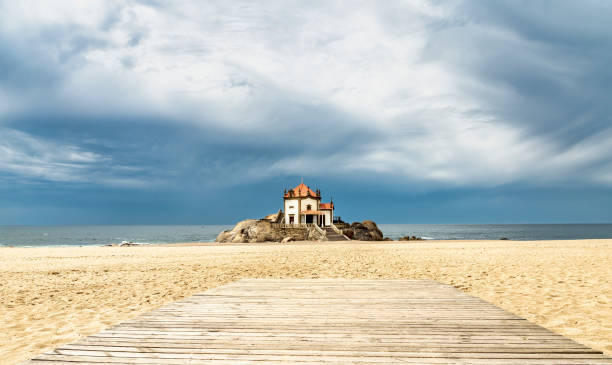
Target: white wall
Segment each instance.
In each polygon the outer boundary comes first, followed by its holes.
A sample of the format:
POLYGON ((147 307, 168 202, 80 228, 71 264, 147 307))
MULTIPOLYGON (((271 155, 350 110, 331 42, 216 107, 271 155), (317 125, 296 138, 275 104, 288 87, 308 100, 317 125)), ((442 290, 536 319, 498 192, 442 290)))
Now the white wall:
POLYGON ((285 219, 285 223, 288 224, 289 222, 289 214, 294 214, 294 222, 297 223, 299 222, 298 204, 298 200, 296 199, 288 199, 284 201, 285 206, 284 207, 285 219))
POLYGON ((312 210, 318 210, 319 206, 318 204, 319 200, 317 200, 310 198, 303 198, 301 204, 301 210, 303 211, 307 210, 306 208, 308 204, 312 205, 312 210))
POLYGON ((332 211, 328 210, 324 210, 323 212, 325 213, 325 226, 330 226, 332 222, 332 211))
MULTIPOLYGON (((284 209, 285 223, 288 224, 289 222, 289 215, 294 213, 294 223, 300 223, 299 214, 298 207, 300 207, 302 211, 307 210, 306 208, 308 204, 312 205, 312 210, 319 210, 319 205, 320 199, 306 198, 296 198, 294 199, 284 199, 284 209), (301 199, 301 205, 297 202, 301 199)), ((330 220, 325 222, 332 222, 330 220)))

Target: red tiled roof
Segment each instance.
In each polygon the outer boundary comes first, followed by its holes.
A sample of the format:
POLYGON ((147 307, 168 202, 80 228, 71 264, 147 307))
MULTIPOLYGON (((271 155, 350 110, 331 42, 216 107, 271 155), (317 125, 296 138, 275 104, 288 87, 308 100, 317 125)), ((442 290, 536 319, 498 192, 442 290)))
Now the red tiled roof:
POLYGON ((333 203, 320 203, 319 205, 319 209, 322 210, 332 210, 333 208, 333 203))
POLYGON ((309 196, 316 197, 320 197, 315 192, 306 185, 302 183, 298 185, 298 186, 291 190, 289 190, 293 192, 293 195, 290 195, 288 191, 285 195, 285 197, 305 197, 309 196))

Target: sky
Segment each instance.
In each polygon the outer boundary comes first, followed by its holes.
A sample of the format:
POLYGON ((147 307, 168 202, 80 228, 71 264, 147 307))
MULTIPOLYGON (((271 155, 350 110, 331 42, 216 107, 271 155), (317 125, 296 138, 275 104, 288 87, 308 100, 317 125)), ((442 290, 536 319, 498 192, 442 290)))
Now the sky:
POLYGON ((348 221, 372 219, 380 223, 612 223, 612 1, 356 1, 144 1, 0 0, 0 224, 229 224, 241 219, 261 217, 282 208, 282 191, 303 182, 322 191, 324 202, 333 198, 337 215, 348 221))

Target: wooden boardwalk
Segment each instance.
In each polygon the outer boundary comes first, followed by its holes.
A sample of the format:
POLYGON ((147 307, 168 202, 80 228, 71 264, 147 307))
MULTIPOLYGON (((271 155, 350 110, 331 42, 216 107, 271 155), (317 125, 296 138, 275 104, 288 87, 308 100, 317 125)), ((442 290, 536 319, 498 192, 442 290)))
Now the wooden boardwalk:
POLYGON ((168 305, 76 342, 38 356, 26 364, 264 364, 462 364, 612 364, 612 360, 593 350, 508 313, 489 303, 461 292, 450 286, 427 280, 347 280, 339 279, 303 280, 268 280, 248 279, 223 286, 168 305))

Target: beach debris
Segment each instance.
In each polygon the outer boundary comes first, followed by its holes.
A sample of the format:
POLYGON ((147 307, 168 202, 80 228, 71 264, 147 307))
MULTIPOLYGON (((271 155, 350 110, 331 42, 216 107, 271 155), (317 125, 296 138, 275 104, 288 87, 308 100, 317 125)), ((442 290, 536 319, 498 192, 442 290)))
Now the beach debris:
POLYGON ((138 246, 140 244, 136 244, 131 241, 121 241, 123 242, 119 245, 122 247, 138 246))

